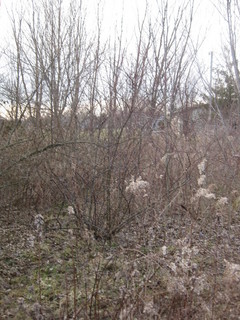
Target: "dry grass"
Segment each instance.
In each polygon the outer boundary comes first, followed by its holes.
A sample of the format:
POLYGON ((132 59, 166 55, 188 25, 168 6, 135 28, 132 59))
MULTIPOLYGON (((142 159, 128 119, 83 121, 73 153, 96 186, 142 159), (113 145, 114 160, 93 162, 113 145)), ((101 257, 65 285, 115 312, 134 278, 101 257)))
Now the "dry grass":
POLYGON ((172 319, 239 319, 240 265, 240 203, 239 199, 240 185, 237 155, 239 151, 239 135, 228 136, 220 132, 204 131, 192 137, 173 136, 166 156, 165 137, 160 134, 142 139, 140 148, 139 141, 123 143, 115 156, 110 179, 105 153, 99 149, 95 160, 88 157, 94 151, 85 146, 71 151, 67 149, 36 158, 37 170, 26 169, 23 164, 15 170, 15 180, 29 172, 27 185, 18 192, 25 190, 27 200, 31 189, 32 201, 10 206, 11 192, 1 201, 1 275, 0 286, 2 293, 0 304, 0 319, 172 319), (111 229, 111 237, 104 236, 111 229), (81 156, 81 163, 74 161, 81 156), (111 216, 105 215, 108 209, 111 216))

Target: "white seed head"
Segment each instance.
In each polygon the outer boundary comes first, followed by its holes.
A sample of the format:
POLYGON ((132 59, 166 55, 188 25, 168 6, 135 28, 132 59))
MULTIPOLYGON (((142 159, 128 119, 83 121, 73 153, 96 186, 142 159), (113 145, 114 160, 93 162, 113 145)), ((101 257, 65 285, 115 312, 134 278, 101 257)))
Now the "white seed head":
POLYGON ((201 175, 198 180, 198 184, 201 188, 202 187, 206 185, 206 175, 201 175))
POLYGON ((163 256, 166 256, 167 252, 167 247, 165 246, 163 246, 162 249, 163 256))
POLYGON ((136 180, 135 182, 133 176, 130 181, 130 183, 126 188, 126 192, 127 192, 131 193, 136 194, 140 191, 143 191, 145 196, 146 194, 147 196, 146 189, 147 191, 149 187, 149 183, 146 181, 142 180, 141 176, 139 176, 136 180))
POLYGON ((201 163, 198 164, 198 170, 200 175, 205 174, 206 167, 207 161, 205 157, 201 162, 201 163))
POLYGON ((72 206, 68 206, 67 209, 69 215, 74 215, 74 208, 72 206))
POLYGON ((176 275, 177 271, 177 267, 175 263, 173 262, 171 262, 169 266, 169 267, 176 275))
POLYGON ((221 207, 224 206, 228 204, 228 198, 226 197, 221 197, 217 202, 217 204, 216 202, 217 207, 221 207))
POLYGON ((216 199, 216 198, 215 194, 211 193, 208 189, 203 188, 199 188, 196 193, 195 196, 195 198, 199 198, 203 197, 207 199, 216 199))

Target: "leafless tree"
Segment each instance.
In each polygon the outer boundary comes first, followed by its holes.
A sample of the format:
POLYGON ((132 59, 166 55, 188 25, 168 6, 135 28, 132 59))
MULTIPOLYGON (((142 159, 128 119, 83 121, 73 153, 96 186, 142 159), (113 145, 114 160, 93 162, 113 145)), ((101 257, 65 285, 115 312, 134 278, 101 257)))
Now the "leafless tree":
POLYGON ((71 1, 68 5, 62 0, 36 2, 32 0, 29 4, 28 12, 30 19, 15 15, 12 18, 14 45, 8 55, 13 71, 12 80, 16 84, 14 94, 7 90, 16 105, 15 120, 24 119, 23 127, 29 136, 34 135, 34 141, 26 140, 25 147, 29 152, 15 157, 10 164, 2 169, 2 173, 21 165, 24 174, 24 161, 30 161, 32 170, 25 188, 35 190, 37 206, 40 197, 52 201, 61 199, 73 207, 79 225, 84 226, 95 232, 96 236, 109 239, 136 218, 144 215, 155 202, 149 195, 147 199, 127 193, 127 184, 141 179, 150 179, 147 173, 150 167, 146 154, 151 151, 150 143, 154 140, 157 157, 166 155, 165 172, 165 203, 167 209, 171 202, 176 179, 172 175, 169 155, 174 151, 174 142, 175 136, 168 126, 175 109, 187 103, 189 94, 185 88, 190 88, 190 73, 191 63, 194 59, 189 48, 189 43, 193 13, 194 1, 184 1, 172 8, 167 0, 157 7, 157 16, 152 18, 146 8, 143 20, 139 20, 135 35, 135 49, 127 47, 124 38, 123 25, 116 29, 115 37, 103 40, 100 14, 96 20, 96 36, 90 36, 87 31, 81 2, 71 1), (152 139, 151 123, 162 114, 164 115, 165 126, 164 139, 152 139), (37 166, 38 179, 32 166, 37 166))
POLYGON ((234 72, 237 90, 238 92, 238 96, 240 96, 240 79, 238 62, 237 41, 237 35, 239 31, 239 26, 240 10, 240 6, 238 1, 227 0, 226 8, 227 18, 228 29, 229 43, 232 61, 234 72))
POLYGON ((238 0, 229 0, 225 1, 219 0, 218 4, 214 4, 219 13, 225 22, 226 26, 226 34, 227 40, 224 44, 224 58, 226 61, 227 68, 234 74, 236 89, 239 98, 240 96, 240 79, 238 61, 238 55, 239 57, 238 48, 238 37, 240 29, 239 30, 240 7, 238 0))

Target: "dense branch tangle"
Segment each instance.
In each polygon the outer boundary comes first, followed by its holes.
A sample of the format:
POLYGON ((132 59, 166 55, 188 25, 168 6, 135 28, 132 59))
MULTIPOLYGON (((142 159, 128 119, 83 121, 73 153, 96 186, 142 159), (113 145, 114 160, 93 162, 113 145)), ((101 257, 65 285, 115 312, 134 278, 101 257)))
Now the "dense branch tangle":
MULTIPOLYGON (((33 203, 40 206, 46 203, 45 199, 51 199, 49 205, 61 200, 73 206, 80 223, 84 223, 100 237, 105 236, 109 238, 138 212, 142 214, 147 211, 154 201, 150 199, 142 203, 140 211, 137 196, 126 194, 126 185, 133 175, 135 179, 141 176, 146 179, 150 179, 147 174, 150 165, 146 159, 152 137, 152 122, 162 114, 170 119, 176 108, 184 106, 193 88, 190 83, 190 61, 195 58, 190 55, 189 44, 193 11, 193 1, 183 1, 177 5, 165 0, 155 8, 156 15, 151 17, 147 6, 143 19, 138 21, 138 25, 131 39, 131 45, 126 45, 124 23, 116 26, 114 34, 107 37, 103 31, 100 8, 96 20, 95 34, 90 32, 84 7, 84 2, 56 0, 50 2, 44 0, 36 2, 32 0, 23 14, 15 13, 12 17, 13 38, 10 48, 6 53, 12 72, 10 79, 7 74, 3 88, 3 93, 10 102, 12 120, 9 133, 4 132, 1 144, 1 166, 0 171, 3 178, 12 174, 24 183, 24 190, 31 190, 33 203), (11 162, 6 161, 10 156, 11 162), (60 191, 56 194, 56 187, 60 191)), ((154 155, 172 154, 174 146, 174 138, 166 122, 166 133, 158 142, 160 151, 154 155)), ((167 208, 171 201, 173 182, 175 191, 176 184, 171 177, 171 168, 169 164, 165 167, 165 177, 163 191, 167 208)))

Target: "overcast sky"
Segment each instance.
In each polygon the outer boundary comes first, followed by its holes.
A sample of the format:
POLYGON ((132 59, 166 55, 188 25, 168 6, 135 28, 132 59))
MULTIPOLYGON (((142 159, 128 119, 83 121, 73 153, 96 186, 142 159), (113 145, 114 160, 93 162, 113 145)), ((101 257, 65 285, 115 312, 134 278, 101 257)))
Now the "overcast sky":
MULTIPOLYGON (((221 22, 220 16, 216 9, 213 5, 211 0, 195 0, 195 6, 192 31, 192 41, 196 43, 198 38, 203 43, 198 51, 198 61, 201 68, 205 70, 205 78, 208 82, 210 65, 210 52, 213 51, 214 55, 213 68, 219 64, 221 52, 221 42, 224 36, 225 30, 224 23, 221 22)), ((92 28, 93 32, 96 25, 96 14, 98 10, 98 3, 100 3, 100 7, 105 8, 100 11, 100 17, 102 20, 103 37, 114 37, 114 32, 116 24, 120 22, 122 18, 126 33, 125 34, 130 43, 134 33, 134 29, 137 25, 137 21, 141 19, 144 15, 146 7, 146 0, 83 0, 87 6, 87 24, 92 28)), ((27 0, 0 0, 0 47, 3 47, 9 39, 11 32, 9 14, 14 6, 19 6, 26 3, 27 0)), ((156 12, 156 2, 160 3, 162 0, 148 0, 148 9, 152 18, 156 12)), ((167 0, 173 4, 173 8, 178 6, 185 0, 167 0)), ((0 66, 4 68, 4 63, 1 58, 0 66)))
MULTIPOLYGON (((214 51, 214 63, 218 64, 218 57, 221 51, 221 39, 224 32, 218 12, 214 7, 211 0, 195 0, 195 12, 193 20, 192 38, 196 43, 198 36, 200 40, 204 41, 199 51, 198 56, 199 61, 207 66, 210 66, 210 57, 209 52, 214 51)), ((126 27, 128 35, 133 34, 133 30, 137 23, 138 17, 143 17, 146 6, 146 0, 83 0, 87 2, 88 20, 89 26, 94 26, 96 21, 97 3, 104 5, 104 9, 101 11, 103 23, 103 34, 107 37, 114 32, 114 26, 116 25, 116 21, 120 21, 122 16, 124 24, 126 27)), ((7 11, 11 12, 12 5, 20 5, 26 3, 26 0, 0 0, 1 4, 0 9, 0 46, 4 45, 5 39, 9 39, 10 29, 10 25, 7 11)), ((157 1, 159 2, 162 0, 148 0, 150 13, 154 16, 157 1)), ((169 0, 169 2, 176 3, 177 6, 184 0, 169 0)))

